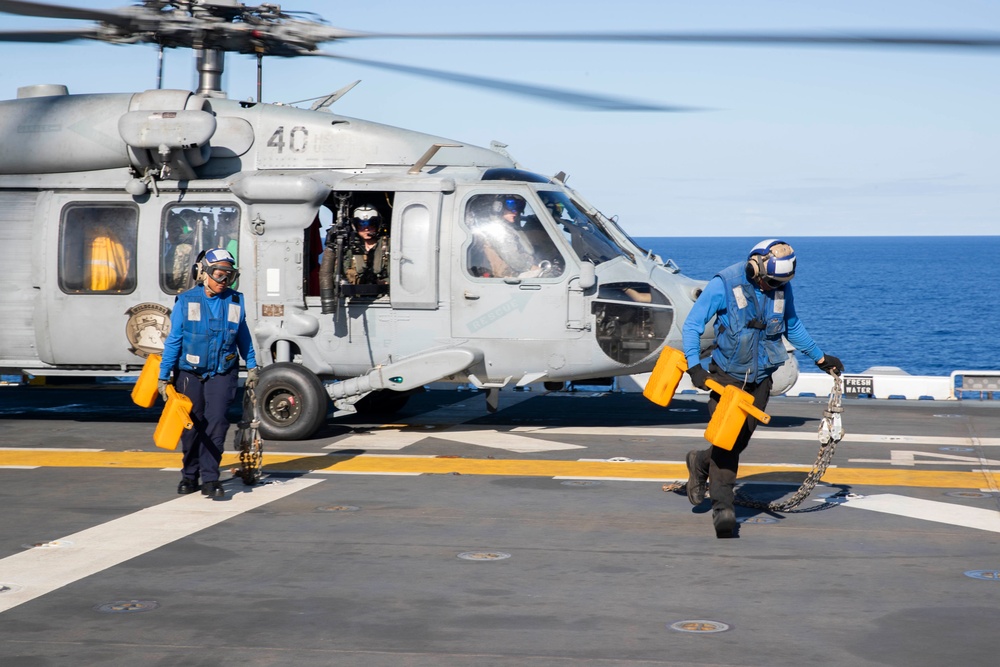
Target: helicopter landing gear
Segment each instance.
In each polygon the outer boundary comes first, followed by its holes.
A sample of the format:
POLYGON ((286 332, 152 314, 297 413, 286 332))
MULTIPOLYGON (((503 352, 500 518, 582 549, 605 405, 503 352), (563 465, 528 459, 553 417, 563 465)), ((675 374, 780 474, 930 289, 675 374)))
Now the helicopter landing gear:
POLYGON ((303 366, 288 362, 279 362, 263 368, 256 390, 261 436, 271 440, 296 440, 305 439, 312 435, 325 421, 328 405, 328 397, 318 377, 303 366))

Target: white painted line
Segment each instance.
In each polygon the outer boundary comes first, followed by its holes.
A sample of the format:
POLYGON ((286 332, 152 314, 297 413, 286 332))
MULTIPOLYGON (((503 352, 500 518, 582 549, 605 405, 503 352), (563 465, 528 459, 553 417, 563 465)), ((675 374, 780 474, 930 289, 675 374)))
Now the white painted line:
POLYGON ((841 504, 846 507, 868 510, 951 525, 971 528, 1000 533, 1000 511, 968 507, 957 504, 919 499, 893 494, 879 494, 869 496, 845 499, 841 504))
POLYGON ((9 469, 28 470, 32 470, 37 469, 41 466, 30 466, 8 465, 0 466, 0 469, 9 469))
POLYGON ((71 542, 72 546, 59 549, 30 549, 0 560, 0 579, 17 587, 0 595, 0 613, 43 595, 251 510, 300 491, 322 481, 318 479, 295 479, 275 483, 228 490, 230 494, 227 501, 212 501, 199 493, 185 496, 61 538, 58 542, 71 542))
POLYGON ((587 447, 574 444, 544 440, 503 432, 492 429, 477 429, 473 430, 449 430, 431 434, 429 436, 460 443, 499 449, 519 453, 532 453, 561 450, 582 449, 587 447))
MULTIPOLYGON (((842 442, 859 443, 894 444, 907 443, 941 446, 1000 446, 1000 438, 975 438, 960 436, 928 436, 877 434, 864 434, 848 432, 842 442)), ((623 427, 615 426, 610 433, 617 437, 653 437, 704 438, 704 429, 657 427, 623 427)), ((526 426, 513 428, 511 433, 559 435, 601 435, 605 437, 609 435, 609 429, 594 427, 560 427, 526 426)), ((780 431, 761 425, 755 432, 755 439, 774 440, 809 441, 818 442, 817 431, 780 431)))
POLYGON ((364 433, 347 436, 323 447, 324 450, 339 449, 390 450, 399 450, 431 436, 431 432, 405 431, 394 428, 378 428, 364 433))

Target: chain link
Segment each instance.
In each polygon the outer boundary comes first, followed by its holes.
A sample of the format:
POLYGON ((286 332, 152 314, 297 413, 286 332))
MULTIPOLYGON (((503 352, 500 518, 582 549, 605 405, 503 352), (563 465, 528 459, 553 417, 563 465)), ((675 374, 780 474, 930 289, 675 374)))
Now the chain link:
POLYGON ((843 383, 840 374, 834 374, 833 390, 830 395, 827 408, 824 412, 818 431, 820 446, 816 462, 798 490, 788 500, 781 502, 762 502, 749 497, 737 490, 735 494, 735 504, 750 508, 780 512, 790 510, 796 507, 806 499, 823 476, 834 456, 836 445, 844 436, 842 417, 843 409, 842 405, 843 383))
POLYGON ((262 441, 259 435, 259 421, 256 411, 256 402, 255 393, 252 388, 245 388, 243 398, 243 410, 241 419, 238 424, 234 442, 235 447, 240 453, 240 467, 236 474, 241 477, 245 485, 254 485, 260 481, 262 473, 262 441))

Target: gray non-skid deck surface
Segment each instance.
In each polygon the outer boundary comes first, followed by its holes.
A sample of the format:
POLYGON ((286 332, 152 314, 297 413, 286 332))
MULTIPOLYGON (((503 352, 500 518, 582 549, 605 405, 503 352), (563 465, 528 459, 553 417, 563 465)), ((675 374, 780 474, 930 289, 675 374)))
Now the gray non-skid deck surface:
MULTIPOLYGON (((800 511, 778 515, 740 509, 739 516, 772 523, 742 523, 738 540, 716 540, 708 513, 650 481, 611 481, 583 484, 543 477, 435 474, 413 476, 308 474, 316 483, 83 578, 0 613, 0 662, 6 667, 53 665, 589 665, 993 665, 1000 650, 1000 636, 992 629, 1000 601, 1000 582, 988 577, 1000 567, 1000 533, 809 500, 800 511), (148 611, 105 613, 100 605, 134 601, 148 611), (708 621, 684 626, 723 632, 681 632, 670 626, 685 621, 708 621), (486 556, 478 561, 458 557, 467 552, 486 556), (985 570, 985 580, 966 575, 985 570)), ((0 583, 9 584, 3 565, 33 544, 46 543, 175 500, 176 471, 95 468, 0 469, 0 583)), ((491 416, 481 411, 472 423, 482 428, 593 426, 595 432, 571 438, 587 449, 524 454, 430 438, 396 453, 474 457, 560 459, 627 457, 676 461, 701 441, 688 437, 616 435, 616 425, 697 428, 704 425, 704 405, 696 399, 682 400, 667 412, 634 396, 534 396, 491 416)), ((951 456, 995 458, 988 439, 1000 436, 1000 415, 991 404, 859 402, 849 402, 845 418, 849 433, 834 462, 848 467, 850 458, 886 459, 900 447, 939 455, 943 447, 918 442, 927 435, 969 438, 970 446, 947 450, 951 456), (852 445, 851 432, 914 438, 852 445)), ((146 448, 152 423, 123 421, 117 407, 89 406, 86 411, 36 419, 37 414, 9 414, 0 421, 0 446, 146 448), (51 434, 72 433, 53 443, 51 434)), ((857 486, 849 490, 860 495, 891 494, 997 513, 996 493, 948 495, 948 488, 857 486)), ((744 462, 810 463, 816 443, 770 439, 762 429, 744 462)), ((483 400, 462 392, 427 392, 393 421, 419 423, 420 415, 449 407, 466 422, 469 402, 483 400)), ((823 407, 815 401, 786 400, 771 404, 777 428, 810 431, 823 407)), ((350 432, 333 421, 315 441, 269 445, 272 449, 321 453, 350 432)), ((918 469, 973 470, 984 465, 920 465, 918 469)), ((254 494, 238 481, 229 481, 229 491, 254 494)))

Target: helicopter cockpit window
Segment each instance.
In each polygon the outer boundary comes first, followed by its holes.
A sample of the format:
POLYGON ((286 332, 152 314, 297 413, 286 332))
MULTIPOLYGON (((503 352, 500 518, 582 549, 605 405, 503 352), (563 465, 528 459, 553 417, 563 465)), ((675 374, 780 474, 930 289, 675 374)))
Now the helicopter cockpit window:
POLYGON ((59 286, 65 293, 130 294, 136 287, 136 261, 138 209, 130 205, 72 204, 64 210, 60 236, 59 257, 59 286))
POLYGON ((200 252, 218 247, 226 248, 239 263, 239 209, 231 205, 176 205, 166 208, 162 221, 160 251, 160 285, 165 292, 175 294, 190 288, 194 284, 191 268, 200 252))
POLYGON ((565 265, 565 261, 538 217, 524 198, 519 195, 505 195, 486 194, 473 196, 466 205, 465 219, 473 237, 467 253, 467 270, 472 276, 484 278, 553 278, 562 275, 565 265))
POLYGON ((581 260, 591 262, 596 265, 621 256, 630 256, 630 254, 618 245, 598 220, 588 215, 563 192, 553 191, 539 191, 538 194, 575 252, 581 260))

